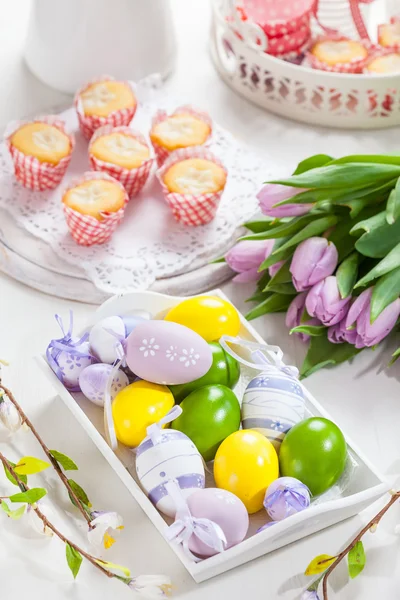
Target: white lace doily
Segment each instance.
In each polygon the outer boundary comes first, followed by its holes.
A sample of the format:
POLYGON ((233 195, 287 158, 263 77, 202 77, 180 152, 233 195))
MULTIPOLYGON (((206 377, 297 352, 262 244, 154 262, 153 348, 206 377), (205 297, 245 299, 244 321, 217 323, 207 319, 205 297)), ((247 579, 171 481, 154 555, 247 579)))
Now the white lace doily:
MULTIPOLYGON (((68 130, 75 132, 77 142, 69 169, 62 183, 56 190, 49 192, 32 192, 22 187, 14 178, 12 163, 4 143, 0 145, 0 208, 8 211, 18 225, 31 234, 43 240, 64 263, 79 267, 98 289, 107 294, 112 294, 141 289, 147 289, 158 279, 169 277, 189 270, 194 263, 200 267, 227 250, 237 236, 239 226, 257 211, 256 194, 262 182, 271 177, 274 169, 270 159, 261 160, 256 154, 246 148, 229 133, 215 124, 210 148, 224 163, 228 170, 228 182, 216 218, 210 224, 200 227, 184 227, 176 222, 163 198, 159 184, 153 176, 140 195, 129 203, 124 220, 108 243, 100 246, 83 247, 76 244, 70 236, 65 222, 61 204, 61 194, 69 179, 89 169, 87 154, 87 143, 79 133, 75 110, 70 108, 59 115, 66 122, 68 130)), ((137 85, 139 107, 131 125, 145 134, 149 131, 152 116, 159 107, 169 111, 184 103, 166 95, 155 79, 137 85)))

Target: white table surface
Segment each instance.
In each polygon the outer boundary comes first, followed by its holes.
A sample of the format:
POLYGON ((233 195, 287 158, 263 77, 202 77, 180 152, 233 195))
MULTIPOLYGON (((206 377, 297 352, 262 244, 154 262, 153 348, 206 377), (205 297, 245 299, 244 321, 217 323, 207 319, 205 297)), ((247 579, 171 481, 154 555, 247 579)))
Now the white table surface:
MULTIPOLYGON (((95 447, 84 435, 60 400, 51 402, 52 391, 30 357, 44 350, 49 339, 58 333, 53 316, 55 312, 66 315, 69 308, 73 308, 77 327, 81 327, 94 308, 88 305, 74 304, 34 291, 0 274, 0 357, 12 362, 4 376, 49 445, 72 456, 81 468, 76 478, 88 491, 96 509, 115 509, 125 518, 125 529, 118 542, 107 554, 108 560, 129 565, 134 573, 167 573, 174 579, 175 597, 193 600, 210 599, 295 600, 307 581, 302 574, 310 559, 321 553, 335 554, 350 539, 377 506, 361 515, 198 586, 194 583, 95 447)), ((218 78, 210 61, 207 47, 210 11, 207 0, 173 0, 179 46, 177 70, 166 84, 176 93, 190 87, 194 103, 209 110, 220 123, 257 148, 268 150, 290 166, 310 153, 322 152, 340 155, 352 152, 388 152, 399 150, 399 130, 364 132, 343 132, 309 128, 268 114, 234 95, 218 78)), ((394 480, 400 472, 400 399, 399 388, 400 364, 388 371, 382 368, 388 361, 390 348, 359 355, 353 364, 315 374, 306 382, 310 390, 383 473, 394 480)), ((111 595, 118 600, 133 596, 121 583, 107 580, 89 565, 84 564, 77 581, 73 582, 65 562, 63 546, 56 540, 48 541, 35 536, 23 522, 14 523, 0 515, 0 596, 6 600, 28 596, 32 600, 51 597, 60 600, 104 600, 111 595)), ((22 57, 29 0, 2 3, 0 26, 0 73, 2 92, 0 96, 0 123, 66 101, 67 97, 41 84, 27 70, 22 57)), ((363 575, 348 584, 345 565, 333 577, 330 598, 342 600, 373 600, 377 598, 400 599, 400 538, 394 535, 394 527, 400 520, 400 511, 397 505, 380 525, 377 534, 366 536, 367 564, 363 575)), ((256 320, 255 326, 266 339, 282 346, 288 362, 299 364, 305 352, 300 342, 288 336, 282 314, 256 320)), ((70 510, 63 491, 53 476, 36 476, 38 485, 42 482, 63 510, 56 512, 55 521, 75 539, 84 544, 84 527, 78 518, 74 521, 64 513, 70 510)), ((20 432, 10 441, 0 429, 0 447, 12 460, 23 454, 41 454, 28 433, 20 432)), ((245 309, 244 301, 251 287, 228 284, 222 288, 240 309, 245 309)), ((0 478, 0 495, 10 490, 0 478)))

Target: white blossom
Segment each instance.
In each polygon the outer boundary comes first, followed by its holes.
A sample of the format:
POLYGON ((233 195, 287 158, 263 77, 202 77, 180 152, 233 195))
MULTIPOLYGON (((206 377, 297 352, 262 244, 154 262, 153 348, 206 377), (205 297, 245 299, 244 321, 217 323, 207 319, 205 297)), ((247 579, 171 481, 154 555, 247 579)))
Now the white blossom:
POLYGON ((102 546, 106 549, 110 548, 116 541, 114 536, 120 532, 123 528, 123 519, 118 513, 110 511, 96 511, 91 514, 95 517, 91 522, 93 528, 88 530, 88 537, 89 541, 94 547, 99 548, 102 546))

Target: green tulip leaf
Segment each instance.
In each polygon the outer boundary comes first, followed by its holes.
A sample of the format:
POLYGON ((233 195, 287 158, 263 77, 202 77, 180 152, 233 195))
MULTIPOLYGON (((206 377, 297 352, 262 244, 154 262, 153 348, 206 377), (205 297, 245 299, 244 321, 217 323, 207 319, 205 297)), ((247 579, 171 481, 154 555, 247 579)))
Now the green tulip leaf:
POLYGON ((259 271, 262 271, 266 269, 280 261, 289 259, 293 255, 295 248, 292 247, 282 250, 275 244, 273 252, 260 266, 259 271))
POLYGON ((287 249, 297 245, 308 238, 320 235, 340 221, 338 217, 334 215, 330 215, 318 219, 310 223, 304 227, 300 232, 296 234, 288 241, 279 248, 278 251, 273 251, 272 255, 282 252, 287 249))
POLYGON ((348 555, 348 571, 351 578, 353 579, 359 575, 363 570, 365 566, 366 562, 366 557, 363 544, 360 539, 350 551, 348 555))
POLYGON ((374 213, 376 213, 376 206, 387 200, 390 193, 397 180, 393 179, 383 185, 370 188, 366 188, 350 195, 348 194, 340 199, 336 204, 350 209, 350 216, 353 220, 362 210, 373 205, 374 209, 374 213))
POLYGON ((348 163, 374 163, 385 164, 400 165, 400 155, 396 154, 390 154, 386 155, 351 155, 337 159, 335 159, 330 163, 338 165, 348 163))
POLYGON ((212 264, 225 263, 226 261, 224 255, 223 257, 220 257, 215 259, 209 262, 211 263, 208 264, 212 264))
POLYGON ((318 214, 310 214, 292 219, 288 222, 282 223, 278 222, 276 226, 271 227, 266 231, 251 235, 246 235, 240 238, 239 241, 250 240, 256 240, 275 239, 293 235, 302 230, 306 225, 319 217, 318 214))
POLYGON ((262 274, 260 278, 257 283, 257 287, 258 291, 262 292, 266 286, 269 282, 271 278, 268 270, 265 270, 262 274))
POLYGON ((292 276, 290 270, 290 261, 286 261, 280 268, 271 279, 270 283, 275 284, 285 283, 292 282, 292 276))
POLYGON ((29 504, 33 504, 45 496, 48 492, 43 488, 32 488, 24 492, 18 493, 11 496, 9 498, 11 502, 25 502, 29 504))
POLYGON ((387 254, 387 256, 380 261, 363 277, 356 283, 355 288, 362 287, 369 283, 375 279, 389 273, 395 269, 400 266, 400 242, 387 254))
POLYGON ((266 292, 262 291, 255 293, 254 295, 249 298, 246 299, 245 302, 254 302, 259 303, 266 299, 266 298, 268 295, 266 292))
POLYGON ((358 273, 359 257, 358 252, 353 252, 341 263, 337 270, 336 275, 338 287, 340 294, 343 299, 348 297, 351 293, 357 280, 358 273))
POLYGON ((389 366, 391 366, 397 361, 400 356, 400 347, 392 354, 392 358, 390 362, 389 361, 389 366))
POLYGON ((292 276, 290 272, 290 262, 288 261, 280 268, 264 289, 265 292, 274 292, 282 294, 296 295, 297 293, 293 285, 292 280, 292 276))
POLYGON ((308 171, 301 174, 292 176, 289 178, 270 181, 272 183, 301 188, 333 189, 342 188, 367 186, 372 183, 381 183, 400 176, 400 164, 369 163, 355 162, 354 163, 332 164, 308 171))
POLYGON ((288 307, 292 300, 292 296, 274 293, 269 295, 266 299, 257 306, 247 313, 246 318, 248 320, 252 320, 261 316, 265 314, 271 313, 282 312, 286 311, 288 307))
POLYGON ((78 470, 78 468, 74 461, 71 458, 64 454, 56 450, 49 450, 50 453, 57 462, 61 465, 64 470, 78 470))
POLYGON ((298 293, 293 284, 293 283, 289 282, 285 283, 274 283, 270 282, 265 289, 266 292, 274 292, 279 294, 295 296, 298 293))
POLYGON ((352 345, 347 343, 335 344, 331 344, 326 335, 311 337, 311 339, 307 354, 302 366, 300 374, 302 378, 308 377, 320 369, 329 365, 336 365, 348 361, 359 353, 362 349, 357 349, 352 345))
POLYGON ((295 333, 300 333, 308 335, 313 337, 323 335, 326 331, 326 327, 322 325, 323 326, 309 325, 300 325, 296 327, 295 327, 290 330, 290 335, 294 334, 295 333))
POLYGON ((383 212, 385 221, 383 225, 376 227, 370 231, 365 233, 356 241, 355 246, 356 250, 365 256, 373 258, 384 258, 396 247, 400 239, 400 220, 398 220, 390 226, 386 221, 386 214, 383 212))
POLYGON ((370 233, 386 224, 386 211, 382 211, 373 215, 366 219, 360 221, 353 226, 350 230, 351 235, 362 232, 366 233, 370 233))
POLYGON ((398 178, 395 188, 391 192, 387 203, 386 214, 386 219, 389 225, 394 223, 400 216, 400 178, 398 178))
POLYGON ((294 175, 299 175, 313 169, 327 165, 325 164, 330 163, 335 159, 325 154, 318 154, 310 157, 300 162, 297 167, 293 174, 294 175))
POLYGON ((74 579, 76 578, 79 572, 83 558, 81 554, 74 548, 68 543, 66 543, 66 559, 69 567, 73 575, 74 579))
POLYGON ((373 289, 371 300, 371 308, 370 312, 371 318, 371 323, 373 323, 388 305, 400 297, 400 266, 379 279, 373 289))
POLYGON ((268 230, 272 226, 276 223, 276 218, 272 217, 265 216, 255 220, 244 223, 244 227, 253 232, 254 233, 260 233, 268 230))

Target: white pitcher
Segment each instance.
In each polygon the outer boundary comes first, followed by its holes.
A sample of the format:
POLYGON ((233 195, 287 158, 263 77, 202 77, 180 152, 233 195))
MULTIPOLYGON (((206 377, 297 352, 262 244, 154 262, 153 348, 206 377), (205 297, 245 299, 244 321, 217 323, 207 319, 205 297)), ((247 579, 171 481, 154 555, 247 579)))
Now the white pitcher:
POLYGON ((165 78, 173 68, 175 59, 175 40, 169 0, 33 0, 25 53, 26 62, 34 74, 45 83, 63 92, 73 93, 84 83, 94 77, 105 74, 124 79, 138 80, 152 73, 158 73, 165 78))

